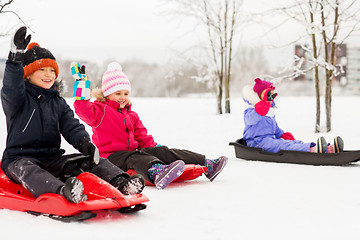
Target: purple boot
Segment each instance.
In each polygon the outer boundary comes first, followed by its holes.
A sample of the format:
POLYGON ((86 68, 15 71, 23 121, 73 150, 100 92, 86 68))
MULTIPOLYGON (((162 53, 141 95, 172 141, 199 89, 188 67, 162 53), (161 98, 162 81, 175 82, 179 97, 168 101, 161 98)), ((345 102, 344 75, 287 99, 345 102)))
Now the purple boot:
POLYGON ((214 160, 210 160, 206 159, 205 161, 205 165, 208 169, 208 170, 205 174, 206 177, 212 182, 223 169, 227 163, 228 159, 226 156, 222 156, 219 158, 214 160))
POLYGON ((185 163, 181 160, 178 160, 168 165, 165 165, 165 168, 156 174, 155 178, 154 183, 157 189, 163 189, 175 179, 181 175, 184 171, 185 167, 185 163))

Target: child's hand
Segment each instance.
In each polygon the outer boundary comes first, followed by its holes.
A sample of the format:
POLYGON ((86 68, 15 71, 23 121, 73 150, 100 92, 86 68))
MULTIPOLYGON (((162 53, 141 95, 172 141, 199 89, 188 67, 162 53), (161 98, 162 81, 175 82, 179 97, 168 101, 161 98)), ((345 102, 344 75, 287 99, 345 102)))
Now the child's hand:
POLYGON ((276 97, 278 95, 277 93, 273 93, 274 88, 272 86, 268 88, 267 88, 264 93, 262 100, 263 101, 273 102, 273 101, 276 97))
POLYGON ((255 110, 259 115, 264 116, 267 114, 271 106, 274 99, 277 95, 276 93, 274 94, 273 92, 274 88, 275 87, 271 86, 270 87, 263 91, 261 97, 262 95, 262 99, 256 104, 255 105, 255 110))
POLYGON ((294 136, 289 132, 284 132, 281 137, 282 139, 289 140, 295 140, 294 136))
POLYGON ((91 98, 90 93, 91 82, 87 79, 86 70, 86 68, 83 64, 81 67, 79 63, 72 63, 71 67, 71 71, 72 75, 76 81, 75 81, 74 85, 74 89, 73 98, 74 96, 76 100, 88 100, 91 98))
POLYGON ((259 101, 259 102, 255 104, 255 110, 259 115, 264 116, 267 114, 271 106, 271 102, 266 101, 263 100, 259 101))
POLYGON ((80 140, 77 147, 79 151, 80 152, 86 156, 90 156, 91 159, 94 164, 95 162, 96 166, 99 162, 99 153, 97 148, 89 139, 84 137, 85 138, 80 139, 80 140))
POLYGON ((268 91, 267 94, 267 101, 272 102, 274 102, 272 101, 276 98, 277 94, 277 93, 272 94, 271 91, 268 91))
POLYGON ((85 65, 80 66, 80 64, 78 63, 73 62, 71 65, 71 72, 74 79, 78 81, 79 80, 87 80, 86 69, 85 65))
POLYGON ((31 39, 31 35, 28 35, 26 38, 27 28, 24 26, 18 29, 14 35, 11 41, 11 47, 10 52, 8 57, 9 61, 16 63, 20 63, 23 61, 24 55, 25 50, 31 39))

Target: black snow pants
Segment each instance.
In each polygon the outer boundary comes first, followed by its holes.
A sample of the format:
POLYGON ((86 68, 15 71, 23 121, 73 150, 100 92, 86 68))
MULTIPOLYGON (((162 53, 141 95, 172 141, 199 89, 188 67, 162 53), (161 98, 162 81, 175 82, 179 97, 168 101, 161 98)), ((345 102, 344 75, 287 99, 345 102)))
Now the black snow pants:
POLYGON ((176 149, 171 149, 165 146, 156 147, 144 148, 140 150, 136 151, 119 151, 112 154, 108 157, 109 161, 125 171, 131 169, 142 175, 147 181, 153 182, 148 175, 148 169, 154 164, 159 163, 167 165, 177 160, 181 160, 185 162, 185 164, 196 164, 204 166, 205 162, 205 156, 188 150, 176 149))
MULTIPOLYGON (((8 176, 11 180, 17 183, 20 183, 36 197, 37 197, 45 193, 57 193, 60 187, 65 184, 58 178, 62 170, 61 167, 65 161, 70 158, 81 155, 82 154, 71 154, 69 155, 64 155, 58 159, 47 161, 39 161, 38 159, 30 157, 22 157, 10 163, 7 170, 8 176)), ((94 165, 91 172, 106 181, 109 182, 117 176, 122 175, 126 178, 127 174, 122 170, 104 158, 100 158, 99 165, 94 165)))

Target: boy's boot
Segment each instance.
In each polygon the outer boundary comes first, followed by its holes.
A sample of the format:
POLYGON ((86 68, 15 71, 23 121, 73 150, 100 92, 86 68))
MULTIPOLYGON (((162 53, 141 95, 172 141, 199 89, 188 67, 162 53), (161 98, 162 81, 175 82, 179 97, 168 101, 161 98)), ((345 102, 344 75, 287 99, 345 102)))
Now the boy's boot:
POLYGON ((73 203, 77 203, 88 200, 87 199, 87 197, 83 192, 84 188, 83 184, 80 180, 75 177, 69 177, 65 182, 64 186, 60 188, 59 193, 61 195, 65 197, 69 202, 73 203))
POLYGON ((157 189, 163 189, 169 185, 169 184, 183 173, 185 168, 185 163, 181 160, 177 160, 168 165, 159 164, 155 164, 150 167, 148 171, 149 173, 150 179, 154 179, 154 183, 157 189))
POLYGON ((145 180, 142 175, 138 174, 134 175, 127 178, 122 175, 119 175, 109 182, 115 187, 122 193, 125 195, 131 195, 138 194, 142 192, 145 186, 145 180))
POLYGON ((205 167, 207 167, 207 171, 205 174, 206 177, 212 182, 223 169, 226 166, 228 159, 226 156, 221 156, 220 158, 212 160, 206 159, 205 162, 205 167))

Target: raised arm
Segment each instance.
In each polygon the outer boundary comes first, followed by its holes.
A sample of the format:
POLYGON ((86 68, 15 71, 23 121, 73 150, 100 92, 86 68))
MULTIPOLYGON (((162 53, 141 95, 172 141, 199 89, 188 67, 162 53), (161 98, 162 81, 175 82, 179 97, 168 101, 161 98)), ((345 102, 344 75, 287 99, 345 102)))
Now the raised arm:
POLYGON ((3 86, 1 90, 1 98, 3 106, 4 112, 9 115, 16 113, 23 103, 25 99, 25 95, 24 72, 22 64, 24 58, 24 54, 25 50, 31 39, 31 35, 26 36, 27 31, 26 27, 20 27, 16 32, 12 38, 11 43, 11 47, 6 64, 5 72, 3 82, 3 86))

